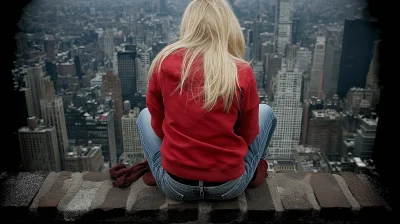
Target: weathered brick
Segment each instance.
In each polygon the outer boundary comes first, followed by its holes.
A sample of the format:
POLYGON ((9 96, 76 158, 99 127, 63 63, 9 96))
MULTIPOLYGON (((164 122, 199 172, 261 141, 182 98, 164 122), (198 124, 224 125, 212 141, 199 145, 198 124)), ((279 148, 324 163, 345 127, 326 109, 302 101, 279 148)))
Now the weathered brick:
POLYGON ((94 214, 93 218, 97 220, 106 220, 120 218, 125 217, 126 205, 127 199, 130 192, 130 188, 122 188, 112 187, 106 194, 106 196, 102 204, 95 208, 91 208, 93 209, 92 213, 94 213, 94 214))
POLYGON ((271 194, 266 180, 258 187, 254 189, 246 189, 245 193, 247 201, 247 217, 249 222, 255 222, 270 223, 275 220, 275 210, 271 194))
POLYGON ((136 222, 151 222, 149 223, 165 222, 167 217, 160 209, 166 202, 166 197, 164 193, 159 190, 156 186, 151 187, 144 184, 142 178, 141 178, 132 184, 129 196, 127 203, 127 210, 128 214, 132 215, 136 222))
POLYGON ((110 180, 111 178, 109 172, 104 173, 92 172, 86 172, 82 177, 83 180, 86 181, 97 182, 101 182, 106 180, 110 180))
MULTIPOLYGON (((71 179, 72 172, 59 172, 55 178, 54 182, 52 183, 53 180, 50 179, 48 184, 52 186, 47 191, 39 192, 41 195, 38 194, 37 198, 37 203, 35 203, 36 207, 31 206, 31 210, 35 211, 35 213, 46 220, 53 220, 57 217, 58 213, 57 208, 58 204, 65 195, 70 187, 72 178, 71 179)), ((51 178, 54 178, 52 177, 48 176, 51 178)), ((48 186, 45 187, 48 188, 48 186)))
POLYGON ((29 205, 39 190, 43 182, 47 175, 47 173, 38 172, 32 173, 22 172, 17 174, 3 173, 0 179, 0 213, 3 214, 3 219, 9 217, 20 220, 28 218, 29 214, 29 205))
POLYGON ((381 218, 385 212, 385 208, 381 200, 374 192, 371 187, 367 185, 354 173, 345 172, 340 174, 346 182, 346 183, 354 197, 361 206, 360 215, 360 219, 365 220, 375 220, 381 218))
POLYGON ((275 178, 277 184, 278 190, 284 210, 281 219, 282 222, 287 223, 295 221, 306 222, 316 219, 315 215, 321 209, 316 201, 314 194, 309 182, 310 174, 302 173, 298 173, 292 172, 290 173, 278 173, 268 178, 275 178))
POLYGON ((342 219, 347 220, 352 216, 351 208, 350 204, 341 190, 339 185, 334 177, 329 173, 321 173, 317 174, 312 174, 311 177, 310 182, 317 200, 321 208, 320 213, 320 217, 324 219, 342 219))

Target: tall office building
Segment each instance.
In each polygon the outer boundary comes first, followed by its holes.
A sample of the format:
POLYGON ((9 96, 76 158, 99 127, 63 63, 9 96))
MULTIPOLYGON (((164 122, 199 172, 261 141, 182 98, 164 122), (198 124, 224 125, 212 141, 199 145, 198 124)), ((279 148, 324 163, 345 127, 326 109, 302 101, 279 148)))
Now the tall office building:
POLYGON ((247 40, 247 45, 251 46, 249 45, 253 44, 254 38, 254 31, 251 29, 250 28, 247 32, 246 38, 247 40))
POLYGON ((348 92, 344 101, 345 102, 344 109, 349 112, 355 116, 361 114, 366 111, 362 111, 364 107, 365 108, 370 109, 372 106, 374 99, 374 92, 372 89, 352 88, 348 91, 348 92))
POLYGON ((17 105, 17 117, 18 117, 14 122, 16 125, 16 127, 22 127, 27 126, 27 119, 34 116, 34 111, 32 97, 32 93, 30 89, 26 88, 27 84, 27 80, 26 69, 17 69, 12 71, 13 75, 14 83, 14 99, 12 99, 17 105))
POLYGON ((42 116, 42 120, 43 118, 45 124, 55 127, 57 136, 57 140, 61 164, 64 169, 64 157, 67 152, 69 147, 67 133, 65 118, 64 111, 63 102, 61 97, 56 97, 55 95, 53 83, 51 81, 49 76, 47 76, 42 78, 44 84, 45 94, 40 101, 42 116))
POLYGON ((325 44, 326 38, 322 36, 318 36, 316 40, 316 41, 313 58, 312 63, 311 72, 309 81, 307 98, 311 98, 313 96, 317 96, 319 99, 319 90, 321 90, 321 86, 323 77, 323 73, 325 54, 325 44))
POLYGON ((114 52, 114 55, 112 61, 112 69, 116 75, 117 74, 118 74, 118 52, 114 52))
POLYGON ((26 172, 45 171, 54 171, 58 172, 61 171, 61 167, 60 158, 57 141, 56 130, 54 127, 43 125, 45 124, 37 124, 36 117, 28 118, 28 127, 19 128, 18 132, 20 145, 22 164, 26 172))
POLYGON ((252 64, 253 71, 256 81, 258 89, 260 89, 265 88, 264 83, 264 75, 263 62, 261 61, 253 61, 252 64))
POLYGON ((121 122, 121 118, 123 114, 122 98, 121 89, 121 84, 120 79, 114 72, 110 71, 108 71, 102 78, 102 89, 104 96, 105 97, 109 97, 113 100, 114 112, 114 119, 115 135, 117 158, 122 155, 123 151, 122 130, 121 122))
POLYGON ((259 16, 258 16, 253 25, 254 27, 253 43, 252 50, 252 56, 256 61, 260 61, 262 60, 262 56, 261 51, 262 51, 261 40, 261 35, 260 37, 261 29, 261 22, 259 16))
POLYGON ((76 77, 77 75, 80 81, 81 81, 82 79, 82 75, 81 60, 80 56, 74 56, 74 63, 75 69, 76 73, 75 71, 76 77))
POLYGON ((317 148, 329 156, 333 156, 334 159, 340 157, 340 147, 341 143, 340 138, 341 132, 341 117, 339 113, 334 110, 329 109, 325 110, 312 110, 312 116, 308 122, 308 126, 305 132, 306 137, 305 146, 317 148))
POLYGON ((299 47, 297 51, 296 53, 298 70, 299 69, 301 71, 308 71, 310 66, 311 66, 312 60, 312 51, 311 51, 307 48, 303 47, 299 47))
POLYGON ((136 57, 136 65, 137 83, 137 89, 138 93, 146 94, 147 92, 147 88, 148 84, 147 79, 147 72, 148 68, 146 68, 142 62, 142 60, 139 56, 137 59, 136 57))
POLYGON ((144 159, 144 153, 141 144, 140 134, 138 128, 137 130, 136 122, 140 113, 140 109, 136 107, 132 110, 129 110, 130 106, 129 102, 127 100, 126 105, 126 114, 122 118, 122 122, 124 141, 124 162, 131 164, 139 162, 144 159))
POLYGON ((32 100, 32 104, 34 109, 34 113, 35 117, 40 118, 42 113, 41 114, 40 100, 45 94, 43 79, 42 79, 45 75, 42 70, 42 68, 40 65, 36 65, 28 69, 27 74, 28 78, 27 87, 31 90, 32 100))
POLYGON ((123 100, 130 100, 134 95, 137 91, 136 82, 137 75, 136 77, 136 56, 137 56, 135 48, 128 51, 125 47, 125 51, 118 52, 117 58, 118 56, 118 70, 121 83, 122 96, 123 100))
POLYGON ((86 171, 95 172, 105 172, 104 162, 104 158, 102 154, 101 145, 93 145, 90 140, 86 146, 80 146, 72 147, 72 151, 67 153, 65 160, 66 162, 66 166, 65 171, 76 172, 82 172, 86 171))
POLYGON ((375 140, 377 127, 378 119, 370 119, 364 118, 363 120, 362 118, 360 129, 357 130, 357 133, 355 141, 355 148, 354 146, 355 151, 354 152, 356 156, 361 158, 362 159, 371 159, 373 156, 373 148, 375 140))
POLYGON ((18 121, 14 121, 19 123, 18 127, 22 127, 27 125, 27 118, 34 116, 34 110, 33 108, 31 91, 29 88, 19 88, 14 90, 16 91, 15 95, 15 99, 18 105, 18 121))
POLYGON ((337 94, 337 90, 339 74, 340 65, 341 51, 341 46, 339 43, 339 39, 335 36, 330 36, 332 37, 328 37, 326 45, 326 50, 324 62, 323 83, 322 89, 326 97, 330 98, 337 94))
POLYGON ((56 42, 53 36, 51 35, 45 35, 44 45, 46 53, 47 58, 51 61, 54 61, 56 58, 55 48, 56 42))
POLYGON ((98 105, 98 102, 92 100, 83 107, 77 108, 73 106, 69 106, 66 111, 66 121, 69 141, 71 145, 75 146, 87 144, 88 141, 92 141, 93 144, 98 144, 102 146, 102 153, 106 162, 110 163, 110 167, 117 164, 116 148, 114 123, 113 114, 107 106, 103 105, 98 105))
POLYGON ((273 93, 275 92, 275 88, 274 87, 276 83, 276 77, 278 73, 282 66, 283 55, 281 54, 274 53, 270 54, 267 54, 266 57, 265 67, 266 73, 266 89, 273 93))
POLYGON ((275 37, 275 42, 276 52, 278 53, 282 53, 283 55, 286 45, 287 44, 292 42, 292 24, 293 20, 292 7, 292 0, 277 0, 277 3, 275 17, 275 31, 274 29, 275 37))
POLYGON ((375 42, 375 47, 373 57, 371 61, 369 71, 367 76, 366 87, 368 89, 372 89, 374 93, 374 96, 371 107, 375 108, 379 101, 380 91, 378 74, 379 72, 379 68, 380 64, 379 59, 379 53, 381 41, 380 40, 375 42))
POLYGON ((303 21, 299 18, 294 18, 292 24, 292 44, 296 44, 302 41, 300 39, 303 29, 303 21))
POLYGON ((112 60, 114 55, 114 38, 112 34, 107 33, 103 38, 104 38, 104 50, 105 60, 112 60))
POLYGON ((346 94, 350 88, 355 87, 364 88, 366 83, 366 79, 373 54, 374 41, 376 40, 377 36, 372 23, 368 21, 359 19, 353 20, 346 19, 344 29, 343 41, 341 57, 340 68, 338 83, 338 96, 342 99, 346 94))
POLYGON ((275 114, 277 118, 277 126, 270 146, 269 147, 269 155, 274 158, 290 158, 293 147, 299 145, 300 137, 302 114, 303 111, 301 101, 301 95, 302 73, 296 66, 295 55, 295 49, 292 47, 287 58, 285 58, 282 67, 277 76, 277 89, 274 101, 273 108, 275 114))
POLYGON ((308 122, 311 120, 312 116, 314 110, 320 110, 324 109, 324 105, 322 101, 316 97, 314 97, 310 99, 306 99, 304 102, 303 115, 302 121, 301 140, 300 144, 305 146, 307 134, 308 122))
POLYGON ((57 86, 57 68, 56 63, 52 61, 46 60, 45 62, 46 72, 50 77, 53 82, 55 87, 57 86))

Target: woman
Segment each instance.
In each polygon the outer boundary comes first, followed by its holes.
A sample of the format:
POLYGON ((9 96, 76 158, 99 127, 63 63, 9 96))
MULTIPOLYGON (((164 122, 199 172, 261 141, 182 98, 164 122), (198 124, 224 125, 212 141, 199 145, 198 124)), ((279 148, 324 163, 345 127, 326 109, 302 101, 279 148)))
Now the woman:
POLYGON ((172 199, 188 201, 201 199, 226 200, 236 197, 244 191, 254 175, 257 165, 265 154, 276 125, 276 119, 270 107, 266 105, 259 105, 259 98, 256 83, 252 69, 244 59, 244 40, 239 23, 226 0, 193 0, 188 6, 181 21, 180 39, 162 50, 154 60, 149 70, 149 81, 147 97, 147 108, 140 113, 137 123, 145 155, 159 188, 172 199))

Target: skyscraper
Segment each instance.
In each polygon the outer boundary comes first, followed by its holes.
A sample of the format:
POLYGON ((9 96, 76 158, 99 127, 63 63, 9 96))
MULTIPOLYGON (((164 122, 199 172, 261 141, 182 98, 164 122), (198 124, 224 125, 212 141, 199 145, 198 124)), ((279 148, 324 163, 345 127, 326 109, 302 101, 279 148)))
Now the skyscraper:
POLYGON ((308 48, 302 47, 298 49, 296 53, 297 61, 297 65, 299 70, 302 71, 308 71, 309 67, 310 65, 311 67, 312 59, 312 53, 308 48))
POLYGON ((376 104, 378 104, 380 93, 379 80, 378 75, 380 63, 378 57, 379 57, 379 53, 381 41, 380 40, 375 42, 375 45, 373 57, 371 61, 366 83, 366 88, 372 89, 374 93, 374 98, 371 106, 376 109, 376 104))
POLYGON ((69 147, 67 133, 65 118, 64 111, 63 102, 61 97, 57 97, 55 96, 53 83, 51 81, 49 76, 47 76, 42 78, 43 80, 45 90, 45 94, 40 101, 41 110, 42 114, 42 118, 45 124, 51 126, 55 127, 56 131, 58 147, 61 165, 64 169, 64 157, 67 152, 69 147))
POLYGON ((312 116, 308 122, 305 146, 317 148, 329 156, 340 157, 340 147, 341 143, 340 139, 341 121, 341 116, 334 110, 328 109, 326 110, 316 110, 312 111, 312 116))
POLYGON ((266 89, 270 91, 272 94, 275 90, 274 89, 274 85, 276 82, 276 76, 281 68, 282 67, 282 63, 283 55, 281 54, 271 53, 273 54, 268 53, 266 57, 265 68, 266 66, 266 77, 267 75, 266 82, 266 89))
POLYGON ((129 50, 125 49, 124 51, 118 52, 118 70, 121 83, 122 96, 123 100, 130 100, 134 95, 137 91, 136 82, 136 49, 129 50))
POLYGON ((277 3, 275 17, 275 45, 277 53, 282 53, 283 55, 286 45, 287 44, 292 42, 292 24, 293 20, 292 7, 292 0, 277 0, 277 3))
POLYGON ((261 22, 259 16, 258 16, 253 25, 254 27, 253 43, 252 50, 252 55, 255 61, 261 61, 262 59, 261 50, 262 52, 261 39, 261 35, 260 37, 261 29, 261 22))
POLYGON ((373 148, 375 140, 377 127, 378 119, 371 119, 363 118, 361 124, 360 129, 357 130, 357 133, 355 141, 355 155, 361 158, 362 159, 371 159, 373 155, 373 148))
POLYGON ((46 72, 50 77, 53 82, 55 87, 57 86, 57 68, 56 63, 48 60, 46 60, 45 63, 46 68, 46 72))
POLYGON ((49 35, 45 35, 44 45, 46 53, 47 58, 51 61, 54 61, 56 59, 55 48, 56 42, 53 36, 49 35))
POLYGON ((341 56, 340 69, 338 83, 338 95, 341 99, 344 97, 351 87, 355 87, 364 88, 366 83, 366 79, 373 54, 374 41, 377 36, 372 23, 368 21, 359 19, 353 20, 346 19, 345 22, 342 51, 341 56))
POLYGON ((296 67, 295 54, 295 48, 291 47, 288 57, 284 59, 281 70, 278 72, 277 79, 277 91, 274 100, 273 109, 277 119, 277 125, 269 150, 268 154, 274 158, 290 158, 293 147, 298 145, 300 141, 300 137, 302 114, 303 111, 301 101, 301 94, 302 72, 296 67))
POLYGON ((130 163, 130 164, 139 162, 143 160, 144 158, 144 154, 143 149, 141 145, 141 142, 139 130, 137 129, 136 122, 138 118, 140 112, 139 108, 135 107, 134 109, 129 111, 129 113, 125 114, 122 118, 122 122, 124 141, 124 162, 130 163))
POLYGON ((113 35, 108 33, 104 35, 104 48, 105 60, 112 60, 114 55, 114 42, 113 35))
POLYGON ((77 108, 73 106, 69 106, 66 111, 66 121, 69 141, 75 146, 86 144, 89 140, 96 144, 100 144, 102 147, 102 152, 105 161, 110 163, 110 167, 117 164, 115 133, 113 115, 109 108, 104 105, 99 105, 96 101, 92 100, 86 104, 84 108, 77 108))
POLYGON ((147 93, 147 88, 148 84, 147 79, 147 75, 148 67, 146 67, 142 61, 141 57, 137 57, 139 58, 136 58, 136 65, 137 83, 137 87, 138 93, 142 93, 143 94, 147 93))
POLYGON ((307 98, 311 98, 313 96, 317 96, 318 98, 320 87, 320 85, 323 77, 323 73, 325 54, 325 44, 326 38, 322 36, 318 36, 316 40, 316 42, 314 52, 310 77, 308 88, 308 93, 307 98))
POLYGON ((41 118, 42 112, 41 114, 40 100, 45 94, 44 86, 43 81, 44 74, 40 65, 36 65, 28 69, 27 74, 28 78, 27 87, 31 90, 32 100, 32 104, 34 109, 34 113, 35 117, 40 118, 41 118))
POLYGON ((323 84, 322 89, 324 93, 329 98, 333 97, 333 95, 337 94, 337 90, 339 74, 340 65, 341 49, 338 38, 334 36, 332 36, 327 38, 326 49, 324 65, 323 80, 323 84))
POLYGON ((292 28, 292 44, 296 44, 300 42, 300 37, 302 32, 302 28, 303 24, 301 24, 302 20, 301 22, 300 18, 295 18, 293 19, 292 28))
POLYGON ((122 131, 121 122, 121 118, 123 114, 122 102, 121 85, 120 78, 111 71, 108 71, 102 78, 102 87, 103 93, 105 97, 109 97, 113 100, 114 112, 114 119, 115 135, 117 158, 123 153, 122 131))
POLYGON ((54 171, 58 172, 61 171, 61 167, 60 158, 57 141, 56 130, 54 127, 43 125, 45 124, 36 124, 37 121, 35 117, 30 117, 32 118, 28 118, 28 127, 19 128, 18 132, 21 152, 22 164, 26 172, 45 171, 54 171))

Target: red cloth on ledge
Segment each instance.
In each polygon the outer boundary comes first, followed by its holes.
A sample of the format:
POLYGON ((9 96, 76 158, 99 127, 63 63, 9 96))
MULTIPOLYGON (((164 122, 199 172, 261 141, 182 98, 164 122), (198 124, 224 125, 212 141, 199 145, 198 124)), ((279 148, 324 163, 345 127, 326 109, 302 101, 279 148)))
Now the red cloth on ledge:
MULTIPOLYGON (((127 168, 122 162, 113 167, 109 170, 111 178, 116 180, 112 183, 114 187, 119 187, 123 188, 129 186, 143 175, 143 180, 146 185, 152 186, 156 186, 156 182, 154 177, 151 172, 148 162, 146 161, 136 164, 129 168, 127 168)), ((257 167, 254 175, 247 188, 255 188, 262 184, 263 180, 267 177, 268 164, 266 160, 261 159, 257 167)))
POLYGON ((150 186, 155 186, 156 184, 155 180, 151 172, 149 165, 147 161, 146 161, 139 163, 132 166, 132 167, 128 168, 122 163, 120 163, 113 167, 109 169, 110 174, 111 178, 116 180, 112 183, 114 187, 120 187, 122 188, 130 186, 131 184, 137 180, 143 175, 143 179, 144 183, 150 186))

